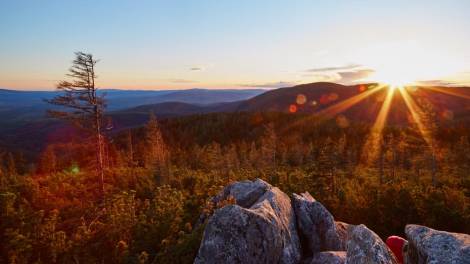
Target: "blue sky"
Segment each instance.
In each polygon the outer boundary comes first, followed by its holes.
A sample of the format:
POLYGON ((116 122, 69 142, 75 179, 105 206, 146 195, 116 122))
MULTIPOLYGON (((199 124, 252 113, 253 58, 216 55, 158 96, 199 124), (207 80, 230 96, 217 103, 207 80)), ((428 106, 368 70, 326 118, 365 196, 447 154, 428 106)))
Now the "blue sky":
POLYGON ((138 1, 13 1, 0 0, 0 87, 19 89, 53 89, 56 82, 63 79, 75 51, 91 52, 101 60, 98 67, 100 87, 148 89, 172 89, 198 87, 219 88, 250 87, 273 87, 317 81, 332 81, 346 83, 365 81, 405 82, 420 81, 468 84, 470 79, 470 21, 469 17, 470 1, 303 1, 299 0, 285 1, 262 0, 138 1))

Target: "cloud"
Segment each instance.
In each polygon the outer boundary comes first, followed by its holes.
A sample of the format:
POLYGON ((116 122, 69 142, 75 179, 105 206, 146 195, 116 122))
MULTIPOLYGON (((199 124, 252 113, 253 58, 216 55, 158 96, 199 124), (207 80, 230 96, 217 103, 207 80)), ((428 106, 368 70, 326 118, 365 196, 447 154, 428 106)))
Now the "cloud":
POLYGON ((291 87, 297 85, 298 83, 293 82, 289 82, 279 81, 281 82, 266 83, 262 83, 246 84, 241 84, 240 86, 245 87, 249 87, 266 88, 276 88, 291 87))
POLYGON ((305 72, 315 73, 324 72, 338 71, 349 70, 357 68, 362 67, 362 65, 356 64, 348 64, 348 65, 333 67, 314 68, 306 70, 305 72))
POLYGON ((304 74, 300 76, 303 77, 308 77, 308 78, 313 80, 316 82, 334 82, 338 80, 338 75, 335 73, 317 73, 313 74, 304 74))
POLYGON ((302 77, 307 77, 311 80, 317 82, 334 82, 344 84, 351 84, 362 80, 368 77, 376 71, 369 69, 359 69, 357 70, 346 71, 332 72, 324 72, 320 73, 306 74, 302 75, 302 77))
POLYGON ((175 78, 177 79, 167 79, 167 81, 174 83, 197 83, 197 81, 184 79, 179 79, 175 78))
POLYGON ((461 83, 447 81, 445 80, 423 80, 421 81, 417 81, 416 84, 424 86, 450 86, 461 85, 461 83))
POLYGON ((368 77, 375 72, 374 70, 370 69, 364 69, 362 70, 337 72, 339 78, 336 81, 336 82, 348 84, 363 80, 364 79, 368 77))
POLYGON ((191 71, 202 71, 205 69, 202 67, 192 67, 188 69, 191 71))

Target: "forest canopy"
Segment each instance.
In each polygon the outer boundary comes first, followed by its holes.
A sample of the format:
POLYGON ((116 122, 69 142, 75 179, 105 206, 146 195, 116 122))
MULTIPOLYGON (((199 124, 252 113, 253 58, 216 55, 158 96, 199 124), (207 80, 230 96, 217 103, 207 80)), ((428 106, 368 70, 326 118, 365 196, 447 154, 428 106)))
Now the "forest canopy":
POLYGON ((463 123, 436 127, 434 153, 413 127, 385 127, 383 134, 382 149, 378 159, 371 163, 365 163, 362 159, 366 137, 371 124, 351 122, 347 127, 338 125, 337 120, 300 122, 306 116, 299 114, 277 113, 217 113, 159 120, 151 115, 146 126, 118 132, 109 136, 105 144, 105 176, 106 204, 100 202, 100 184, 96 179, 93 141, 88 142, 82 138, 67 143, 49 144, 43 151, 34 167, 27 166, 13 155, 4 153, 1 166, 0 198, 1 212, 0 235, 3 242, 0 247, 2 260, 18 263, 36 262, 41 263, 67 262, 80 263, 191 263, 197 251, 202 233, 201 212, 210 213, 214 208, 208 200, 226 184, 236 180, 262 178, 288 192, 308 191, 336 216, 350 223, 364 223, 383 237, 394 234, 402 235, 404 224, 415 223, 445 230, 468 233, 470 184, 469 128, 463 123), (436 157, 437 167, 433 163, 432 154, 436 157))

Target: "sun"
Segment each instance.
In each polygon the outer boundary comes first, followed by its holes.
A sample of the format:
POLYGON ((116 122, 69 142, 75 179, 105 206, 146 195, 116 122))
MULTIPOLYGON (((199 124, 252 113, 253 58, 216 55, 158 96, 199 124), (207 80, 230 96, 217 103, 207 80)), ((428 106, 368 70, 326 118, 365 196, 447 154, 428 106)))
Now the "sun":
POLYGON ((388 87, 389 90, 393 91, 400 88, 401 87, 403 86, 400 84, 389 84, 388 87))
POLYGON ((391 68, 380 70, 382 71, 377 71, 375 78, 381 83, 385 84, 392 89, 396 89, 398 87, 403 87, 408 85, 412 85, 415 81, 417 79, 413 77, 413 73, 410 71, 406 71, 405 69, 401 69, 399 67, 395 68, 389 67, 391 68))

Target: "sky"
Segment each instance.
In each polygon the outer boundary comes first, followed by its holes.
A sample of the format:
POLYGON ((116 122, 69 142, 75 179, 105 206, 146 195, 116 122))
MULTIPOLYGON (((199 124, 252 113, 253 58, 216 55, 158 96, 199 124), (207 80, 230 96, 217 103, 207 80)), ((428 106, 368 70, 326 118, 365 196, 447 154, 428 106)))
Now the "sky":
POLYGON ((52 90, 58 81, 64 79, 76 51, 88 52, 100 59, 97 68, 99 86, 105 88, 141 89, 226 88, 273 88, 320 81, 328 81, 348 84, 373 81, 392 83, 418 82, 431 84, 470 85, 470 0, 389 1, 253 0, 202 0, 186 1, 106 0, 96 1, 42 0, 0 0, 0 87, 24 90, 52 90))

